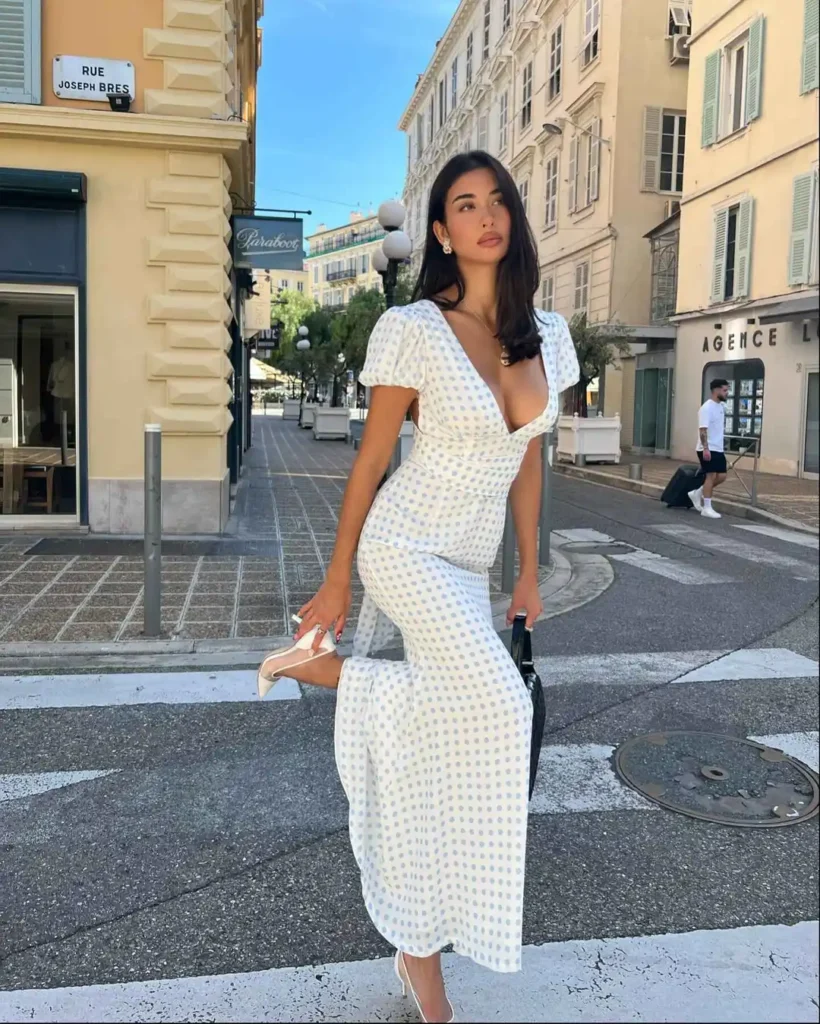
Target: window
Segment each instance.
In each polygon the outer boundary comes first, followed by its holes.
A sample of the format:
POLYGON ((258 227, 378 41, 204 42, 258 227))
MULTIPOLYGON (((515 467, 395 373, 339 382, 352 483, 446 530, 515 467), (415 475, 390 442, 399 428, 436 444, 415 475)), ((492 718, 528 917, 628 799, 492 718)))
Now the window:
POLYGON ((499 105, 499 151, 505 151, 507 144, 508 123, 509 105, 509 98, 508 91, 505 90, 500 96, 499 105))
POLYGON ((528 215, 529 179, 524 179, 519 183, 518 188, 524 209, 525 215, 528 215))
POLYGON ((818 276, 818 172, 816 170, 798 176, 793 180, 791 230, 788 257, 788 282, 790 286, 816 283, 818 276))
POLYGON ((287 290, 289 287, 289 280, 285 278, 280 280, 279 285, 280 290, 287 290))
POLYGON ((569 208, 571 212, 583 209, 598 199, 599 192, 601 140, 600 136, 601 122, 596 118, 583 127, 580 133, 570 140, 569 191, 569 208))
POLYGON ((557 226, 558 206, 558 187, 559 165, 559 157, 557 154, 547 160, 545 167, 546 183, 546 207, 545 224, 548 229, 557 226))
POLYGON ((480 114, 478 119, 477 148, 480 150, 487 150, 488 144, 489 114, 480 114))
POLYGON ((458 91, 458 58, 456 57, 453 61, 451 67, 451 110, 455 109, 457 105, 458 91))
POLYGON ((704 71, 704 92, 700 143, 705 147, 741 129, 761 115, 765 17, 759 17, 749 29, 721 50, 714 51, 706 57, 704 71))
POLYGON ((588 313, 590 264, 586 261, 575 266, 574 304, 573 308, 575 313, 588 313))
POLYGON ((473 73, 473 33, 469 32, 466 43, 465 81, 465 85, 468 89, 472 83, 473 73))
POLYGON ((600 170, 600 121, 596 119, 589 124, 584 143, 586 162, 585 200, 588 206, 598 198, 600 170))
POLYGON ((804 15, 803 42, 801 58, 801 82, 800 93, 804 94, 818 88, 820 84, 820 0, 804 0, 804 15))
POLYGON ((714 249, 711 302, 721 302, 748 297, 750 284, 750 266, 752 243, 754 200, 750 198, 715 212, 715 224, 714 249))
POLYGON ((483 27, 482 62, 489 58, 490 50, 491 7, 491 0, 484 0, 483 27))
POLYGON ((548 98, 548 102, 555 100, 561 93, 562 85, 561 81, 562 73, 563 26, 559 24, 550 36, 549 53, 548 98))
POLYGON ((441 79, 439 83, 439 122, 438 120, 439 127, 443 126, 446 116, 446 97, 445 80, 441 79))
POLYGON ((651 323, 664 323, 675 313, 676 307, 678 260, 679 246, 679 228, 675 226, 663 234, 653 236, 651 240, 651 296, 650 317, 651 323))
POLYGON ((40 0, 14 0, 10 3, 6 0, 2 4, 2 47, 0 51, 0 102, 34 104, 41 103, 41 51, 40 0))
POLYGON ((318 264, 314 264, 313 271, 313 281, 314 285, 318 285, 319 281, 319 271, 320 269, 318 264))
POLYGON ((300 279, 297 283, 297 290, 300 294, 304 292, 304 281, 300 279))
POLYGON ((544 278, 542 282, 541 297, 541 307, 543 311, 548 312, 554 311, 554 276, 551 275, 544 278))
POLYGON ((503 0, 502 17, 502 34, 506 33, 509 29, 511 25, 512 7, 512 0, 503 0))
POLYGON ((662 192, 682 193, 683 187, 686 121, 686 115, 663 113, 662 122, 659 189, 662 192))
POLYGON ((667 33, 669 37, 680 35, 690 35, 692 23, 691 10, 691 0, 670 0, 668 14, 668 26, 667 33))
POLYGON ((598 56, 599 48, 600 20, 600 6, 601 0, 584 0, 584 29, 581 58, 581 65, 584 69, 598 56))
POLYGON ((429 103, 429 107, 427 117, 427 128, 428 144, 432 143, 435 132, 435 101, 434 96, 431 96, 429 103))
POLYGON ((525 129, 530 126, 532 119, 532 94, 533 72, 533 64, 531 60, 524 68, 522 78, 522 98, 521 121, 521 130, 525 129))
POLYGON ((361 274, 366 276, 369 272, 370 266, 370 259, 368 254, 363 254, 361 257, 361 274))

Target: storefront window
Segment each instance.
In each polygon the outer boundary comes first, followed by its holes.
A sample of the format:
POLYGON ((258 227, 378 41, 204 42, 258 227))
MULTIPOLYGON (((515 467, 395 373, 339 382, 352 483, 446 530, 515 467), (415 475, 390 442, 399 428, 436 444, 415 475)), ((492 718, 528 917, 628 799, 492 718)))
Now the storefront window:
POLYGON ((0 508, 4 515, 52 515, 77 516, 76 304, 74 293, 42 293, 0 289, 0 508))
POLYGON ((709 382, 720 377, 729 381, 729 395, 726 405, 726 415, 725 430, 727 451, 737 451, 748 446, 747 438, 757 438, 759 452, 762 447, 764 397, 764 363, 760 360, 749 360, 741 362, 712 363, 706 366, 703 375, 703 401, 710 397, 709 382))

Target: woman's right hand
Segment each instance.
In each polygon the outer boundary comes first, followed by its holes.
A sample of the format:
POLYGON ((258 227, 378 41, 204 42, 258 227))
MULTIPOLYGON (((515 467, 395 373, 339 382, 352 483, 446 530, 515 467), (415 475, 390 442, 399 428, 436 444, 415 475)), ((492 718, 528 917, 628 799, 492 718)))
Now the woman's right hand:
POLYGON ((316 626, 320 626, 324 632, 318 632, 313 644, 313 649, 318 650, 323 638, 324 633, 331 632, 338 644, 343 632, 352 602, 350 573, 335 574, 330 570, 325 581, 314 597, 299 609, 298 615, 302 620, 295 636, 298 640, 316 626))

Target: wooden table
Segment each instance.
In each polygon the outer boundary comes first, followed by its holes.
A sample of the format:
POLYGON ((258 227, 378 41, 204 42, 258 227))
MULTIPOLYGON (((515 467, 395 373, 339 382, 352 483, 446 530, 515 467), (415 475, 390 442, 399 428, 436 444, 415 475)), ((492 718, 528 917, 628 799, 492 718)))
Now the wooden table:
POLYGON ((58 447, 5 447, 1 449, 0 470, 2 474, 2 514, 14 514, 21 511, 20 506, 23 488, 23 483, 28 471, 40 469, 53 470, 60 466, 76 467, 76 449, 67 449, 64 462, 62 450, 58 447))

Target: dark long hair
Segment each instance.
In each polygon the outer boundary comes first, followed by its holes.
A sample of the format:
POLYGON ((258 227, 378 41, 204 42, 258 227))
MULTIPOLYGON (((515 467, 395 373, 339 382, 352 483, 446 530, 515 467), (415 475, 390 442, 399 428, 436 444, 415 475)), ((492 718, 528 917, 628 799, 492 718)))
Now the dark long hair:
POLYGON ((454 310, 464 298, 464 285, 455 254, 446 255, 433 230, 435 221, 445 222, 446 197, 454 182, 463 175, 477 169, 487 169, 494 175, 511 220, 509 250, 498 265, 496 325, 497 336, 504 349, 506 361, 511 364, 539 354, 540 338, 533 308, 533 298, 540 284, 536 244, 517 188, 509 172, 498 160, 484 151, 478 150, 456 155, 445 164, 434 181, 430 192, 424 253, 419 276, 414 289, 413 300, 426 299, 434 301, 443 310, 454 310), (457 287, 457 297, 452 300, 441 298, 442 293, 453 286, 457 287))

